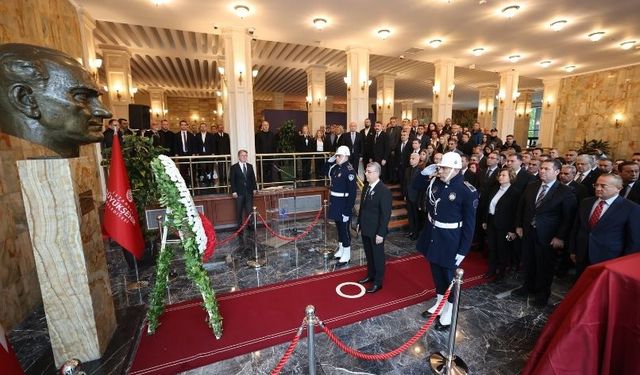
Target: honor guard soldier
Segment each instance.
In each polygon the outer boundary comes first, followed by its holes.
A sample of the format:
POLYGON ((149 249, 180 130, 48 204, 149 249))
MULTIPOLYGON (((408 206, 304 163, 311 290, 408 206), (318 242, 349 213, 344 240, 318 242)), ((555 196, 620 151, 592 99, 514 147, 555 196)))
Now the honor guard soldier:
POLYGON ((339 146, 334 156, 328 159, 325 169, 328 169, 328 176, 330 179, 330 193, 328 218, 334 220, 336 225, 339 240, 338 249, 334 256, 339 259, 338 266, 344 266, 350 261, 351 255, 351 239, 349 230, 350 226, 350 222, 356 197, 356 176, 357 172, 348 161, 351 152, 347 146, 339 146))
MULTIPOLYGON (((464 176, 459 173, 462 167, 461 156, 454 152, 449 152, 443 155, 441 162, 437 164, 437 171, 434 176, 414 179, 413 187, 424 192, 426 188, 427 218, 415 248, 424 255, 430 264, 431 271, 437 294, 437 300, 434 306, 421 314, 425 317, 435 312, 454 276, 454 272, 469 251, 474 234, 476 211, 478 204, 478 194, 474 186, 464 181, 464 176)), ((436 328, 445 329, 451 324, 453 305, 453 293, 451 293, 447 302, 441 312, 439 322, 436 328)), ((424 176, 432 175, 436 165, 431 165, 420 172, 424 176)))

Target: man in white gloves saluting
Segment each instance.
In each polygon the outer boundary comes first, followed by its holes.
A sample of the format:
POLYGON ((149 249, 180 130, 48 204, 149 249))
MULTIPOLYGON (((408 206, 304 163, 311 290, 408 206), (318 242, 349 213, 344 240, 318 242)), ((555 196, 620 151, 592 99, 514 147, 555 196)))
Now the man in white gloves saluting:
POLYGON ((350 261, 351 255, 351 239, 349 230, 350 226, 350 222, 356 197, 356 176, 357 172, 349 162, 350 151, 347 146, 339 146, 334 156, 330 157, 325 165, 331 183, 329 205, 328 213, 327 217, 334 220, 337 228, 339 244, 334 257, 339 259, 338 266, 344 266, 350 261))
MULTIPOLYGON (((450 152, 443 155, 441 162, 437 164, 435 175, 433 165, 426 168, 421 173, 425 178, 415 178, 413 184, 415 189, 426 192, 427 219, 416 245, 416 249, 422 253, 429 262, 434 283, 436 288, 437 298, 436 304, 428 310, 422 313, 425 318, 435 311, 454 276, 454 271, 461 263, 471 246, 475 225, 476 209, 478 205, 478 193, 472 185, 464 181, 464 176, 459 173, 462 167, 461 157, 458 153, 450 152)), ((446 329, 451 324, 453 292, 441 312, 436 329, 446 329)))

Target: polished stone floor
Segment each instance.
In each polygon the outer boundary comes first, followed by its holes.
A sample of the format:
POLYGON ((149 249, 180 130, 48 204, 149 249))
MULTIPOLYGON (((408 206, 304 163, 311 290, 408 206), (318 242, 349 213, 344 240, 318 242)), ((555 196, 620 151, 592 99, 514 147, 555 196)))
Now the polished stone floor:
MULTIPOLYGON (((465 360, 473 374, 518 374, 554 306, 559 303, 572 284, 569 278, 555 280, 550 305, 545 308, 533 307, 530 302, 510 296, 510 291, 521 285, 516 275, 499 282, 490 283, 464 290, 461 301, 459 325, 456 343, 456 353, 465 360)), ((264 229, 259 228, 257 232, 246 231, 242 239, 235 239, 217 250, 212 260, 206 264, 216 292, 234 291, 331 271, 335 269, 335 262, 321 253, 324 248, 323 227, 319 225, 300 241, 287 243, 269 238, 264 229), (266 260, 266 265, 259 269, 247 267, 247 261, 255 257, 254 237, 256 239, 259 259, 266 260)), ((431 330, 409 350, 387 361, 365 361, 356 359, 342 352, 323 334, 316 335, 316 374, 429 374, 427 358, 432 351, 446 350, 447 333, 431 330)), ((387 352, 399 346, 415 334, 424 322, 420 315, 427 305, 419 304, 336 329, 335 333, 351 347, 369 353, 387 352)), ((153 278, 153 266, 141 266, 138 273, 143 285, 141 289, 130 289, 131 283, 136 282, 135 271, 128 267, 121 249, 107 244, 107 255, 115 305, 120 313, 146 302, 153 278)), ((44 313, 41 307, 9 334, 23 366, 30 373, 42 373, 42 356, 50 350, 44 313)), ((186 374, 268 374, 282 356, 288 344, 284 344, 191 370, 186 374)), ((171 279, 167 302, 172 303, 199 297, 198 293, 185 275, 183 264, 178 253, 172 267, 175 271, 171 279)), ((402 232, 391 232, 384 250, 389 258, 414 254, 414 242, 405 238, 402 232)), ((308 374, 307 343, 302 341, 281 373, 287 374, 308 374)), ((364 255, 360 241, 354 238, 351 267, 364 264, 364 255)), ((231 235, 233 231, 223 231, 217 234, 219 242, 231 235)), ((307 224, 288 222, 280 228, 303 227, 307 224)), ((330 227, 328 243, 335 243, 334 229, 330 227)), ((113 373, 101 365, 101 371, 87 371, 87 373, 113 373)), ((283 231, 283 235, 292 235, 291 231, 283 231)))

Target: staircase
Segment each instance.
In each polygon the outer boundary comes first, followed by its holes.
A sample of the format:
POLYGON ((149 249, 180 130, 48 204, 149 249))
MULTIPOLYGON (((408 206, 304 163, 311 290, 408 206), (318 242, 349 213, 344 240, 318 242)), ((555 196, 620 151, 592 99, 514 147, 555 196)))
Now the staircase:
MULTIPOLYGON (((392 203, 392 212, 389 224, 388 226, 390 231, 398 230, 408 226, 408 221, 406 208, 406 204, 403 198, 400 185, 399 184, 391 185, 387 184, 386 186, 391 190, 393 200, 392 203)), ((356 203, 354 208, 354 212, 359 212, 360 194, 362 193, 358 188, 358 194, 356 199, 356 203)))

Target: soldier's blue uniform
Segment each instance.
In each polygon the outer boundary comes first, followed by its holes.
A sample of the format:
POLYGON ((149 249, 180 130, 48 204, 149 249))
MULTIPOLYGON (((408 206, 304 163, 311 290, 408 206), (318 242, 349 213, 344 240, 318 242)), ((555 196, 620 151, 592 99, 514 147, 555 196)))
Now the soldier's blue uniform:
MULTIPOLYGON (((413 179, 413 187, 422 191, 426 189, 427 217, 424 227, 416 244, 416 249, 422 253, 430 263, 437 294, 444 294, 454 276, 456 254, 466 256, 471 246, 475 227, 476 210, 478 205, 478 193, 472 185, 464 181, 464 176, 459 174, 446 183, 436 177, 429 189, 430 181, 427 177, 413 179)), ((448 301, 453 302, 453 293, 448 301)))
POLYGON ((356 197, 356 172, 349 162, 347 161, 340 165, 334 162, 325 164, 325 169, 328 169, 328 174, 331 184, 329 202, 329 208, 327 218, 335 220, 339 241, 345 247, 349 247, 351 239, 349 231, 350 219, 353 214, 353 209, 356 197), (350 218, 347 222, 343 222, 343 215, 350 218))

